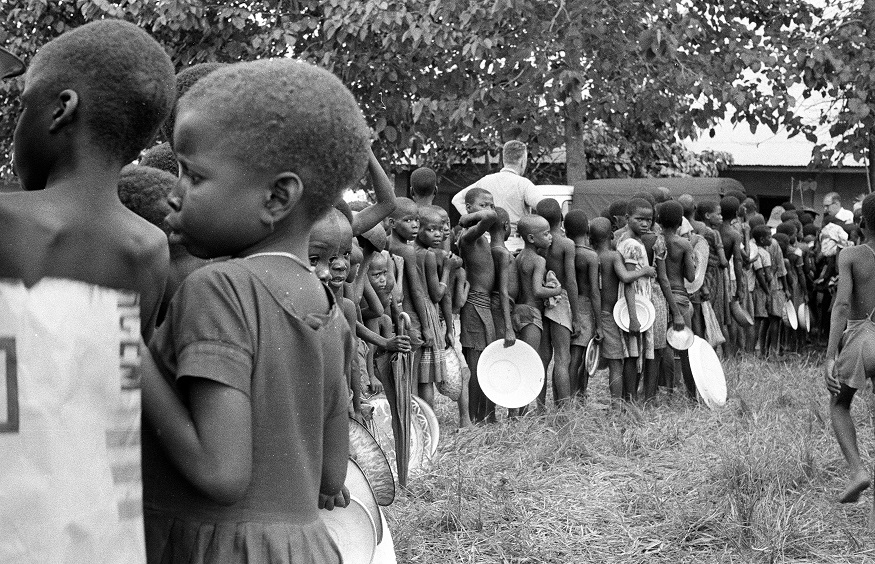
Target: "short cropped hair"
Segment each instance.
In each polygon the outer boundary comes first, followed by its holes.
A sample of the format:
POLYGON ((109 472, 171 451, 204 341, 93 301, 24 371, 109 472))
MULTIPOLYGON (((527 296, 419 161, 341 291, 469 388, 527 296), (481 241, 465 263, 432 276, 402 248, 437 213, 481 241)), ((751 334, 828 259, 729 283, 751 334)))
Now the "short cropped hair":
POLYGON ((436 206, 420 206, 418 209, 418 215, 421 221, 426 221, 438 223, 443 223, 443 219, 440 214, 438 210, 441 209, 436 206))
POLYGON ((671 200, 671 193, 669 189, 665 187, 653 187, 648 190, 655 200, 655 204, 660 204, 665 202, 671 200))
POLYGON ((748 225, 752 228, 758 225, 765 225, 766 221, 763 215, 759 213, 752 215, 748 220, 748 225))
POLYGON ((775 228, 776 233, 782 233, 790 237, 796 235, 796 226, 792 223, 788 222, 784 222, 780 224, 775 228))
POLYGON ((798 218, 798 219, 801 223, 803 226, 809 224, 813 223, 813 219, 809 213, 807 213, 803 212, 798 218))
POLYGON ((589 224, 587 216, 583 210, 577 209, 571 211, 565 216, 564 225, 568 238, 573 238, 583 236, 589 234, 589 224))
POLYGON ((594 245, 601 243, 608 240, 612 233, 610 219, 598 217, 593 219, 589 226, 590 242, 594 245))
POLYGON ((706 215, 713 212, 717 211, 719 207, 718 203, 712 200, 706 200, 698 204, 696 208, 696 220, 703 222, 707 220, 706 215))
POLYGON ((536 206, 536 210, 537 214, 546 219, 552 228, 553 228, 560 224, 562 220, 562 211, 561 206, 558 201, 553 198, 543 198, 536 206))
POLYGON ((765 237, 771 237, 771 229, 764 224, 754 226, 751 230, 751 237, 756 241, 758 241, 765 237))
POLYGON ((653 210, 653 204, 646 199, 640 198, 633 198, 628 202, 627 207, 626 214, 630 216, 633 215, 636 210, 641 209, 653 210))
POLYGON ((804 225, 802 231, 803 237, 811 235, 816 237, 818 233, 818 229, 813 223, 809 223, 804 225))
POLYGON ((684 216, 688 218, 693 218, 696 210, 696 203, 692 195, 688 194, 683 194, 679 196, 677 201, 683 206, 684 216))
POLYGON ((506 209, 502 207, 497 206, 495 207, 496 217, 496 221, 494 225, 502 226, 510 221, 509 215, 506 209))
POLYGON ((611 204, 608 210, 608 214, 612 217, 607 218, 611 220, 613 216, 622 216, 626 215, 628 206, 628 200, 617 200, 611 204))
MULTIPOLYGON (((182 98, 195 83, 202 78, 217 69, 226 65, 224 63, 212 62, 206 63, 199 63, 181 70, 176 76, 176 93, 175 102, 182 98)), ((173 141, 173 133, 175 125, 176 111, 176 103, 173 107, 170 114, 162 125, 162 132, 172 147, 173 141)))
POLYGON ((640 192, 633 195, 631 199, 642 199, 646 200, 650 202, 651 206, 655 206, 657 202, 652 193, 647 191, 643 191, 645 192, 640 192))
POLYGON ((779 244, 782 250, 785 250, 789 244, 790 239, 788 235, 784 233, 778 232, 773 235, 773 237, 779 244))
POLYGON ((129 165, 122 169, 119 179, 118 190, 119 199, 127 208, 169 234, 169 230, 165 223, 165 218, 172 211, 167 200, 169 194, 177 182, 177 177, 166 172, 152 167, 137 165, 129 165))
POLYGON ((27 87, 44 88, 54 96, 69 88, 79 92, 80 100, 77 112, 96 144, 117 160, 130 163, 154 138, 161 124, 169 114, 174 100, 175 82, 173 65, 167 53, 146 31, 131 23, 114 19, 105 19, 87 24, 65 33, 43 46, 34 57, 26 78, 27 87))
POLYGON ((785 222, 797 219, 798 216, 796 212, 792 210, 788 210, 788 211, 783 212, 780 217, 781 222, 785 222))
POLYGON ((394 219, 399 219, 411 214, 416 213, 418 214, 418 208, 413 200, 405 197, 398 197, 396 200, 396 206, 390 217, 394 219))
POLYGON ((875 231, 875 194, 869 194, 864 199, 862 203, 862 215, 866 228, 871 231, 875 231))
POLYGON ((684 210, 682 205, 676 201, 672 200, 668 200, 660 205, 659 210, 659 224, 666 229, 676 229, 680 227, 684 216, 683 214, 684 210))
POLYGON ((220 129, 234 148, 242 165, 268 172, 294 172, 302 179, 304 192, 301 201, 314 220, 330 207, 344 189, 359 181, 365 172, 369 158, 370 132, 357 102, 351 93, 336 76, 325 70, 303 61, 285 58, 276 58, 233 64, 218 69, 197 81, 179 102, 179 112, 195 106, 209 113, 212 125, 220 129))
POLYGON ((720 202, 721 213, 725 221, 731 220, 737 216, 740 202, 735 196, 724 196, 720 202))
POLYGON ((491 194, 488 190, 475 186, 466 192, 464 200, 466 204, 474 204, 478 197, 483 194, 491 194))
POLYGON ((790 211, 796 210, 796 205, 791 202, 787 201, 780 204, 785 210, 790 211))
POLYGON ((516 140, 512 140, 505 143, 502 150, 502 160, 505 165, 510 164, 518 164, 524 160, 527 156, 527 147, 523 142, 516 140))
POLYGON ((542 221, 546 221, 546 219, 539 215, 535 214, 528 214, 521 217, 518 222, 517 227, 518 234, 524 239, 530 234, 533 234, 537 225, 542 221))
POLYGON ((151 147, 142 153, 138 165, 156 168, 178 177, 179 169, 177 160, 173 151, 168 142, 165 142, 151 147))
POLYGON ((436 174, 432 169, 425 167, 420 167, 412 172, 410 178, 410 184, 411 194, 422 197, 429 196, 436 193, 436 174))
POLYGON ((726 192, 723 196, 726 197, 733 197, 737 199, 739 203, 739 205, 746 200, 747 196, 743 191, 737 190, 731 190, 726 192))

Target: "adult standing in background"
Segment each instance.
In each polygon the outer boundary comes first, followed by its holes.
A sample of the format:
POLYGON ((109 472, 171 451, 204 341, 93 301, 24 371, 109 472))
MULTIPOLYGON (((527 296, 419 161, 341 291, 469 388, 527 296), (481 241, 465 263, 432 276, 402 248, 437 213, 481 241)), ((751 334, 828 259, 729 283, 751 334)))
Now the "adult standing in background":
POLYGON ((839 194, 835 192, 830 192, 824 196, 823 204, 824 208, 824 216, 830 215, 836 218, 846 225, 854 223, 854 216, 853 212, 842 207, 839 194))
POLYGON ((534 184, 523 176, 527 166, 527 149, 525 144, 520 141, 512 140, 504 144, 502 152, 502 161, 504 166, 499 172, 487 175, 459 192, 452 198, 451 202, 461 215, 466 215, 465 200, 465 195, 472 187, 477 187, 487 190, 492 194, 495 207, 504 208, 508 213, 511 227, 510 236, 516 236, 516 228, 518 220, 524 215, 531 212, 542 198, 534 184))

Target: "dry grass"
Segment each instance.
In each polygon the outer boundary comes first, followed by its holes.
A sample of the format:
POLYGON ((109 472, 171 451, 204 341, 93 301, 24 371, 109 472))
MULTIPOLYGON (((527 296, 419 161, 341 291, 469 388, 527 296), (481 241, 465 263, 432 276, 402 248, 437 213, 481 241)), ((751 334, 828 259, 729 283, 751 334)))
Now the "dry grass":
MULTIPOLYGON (((865 527, 872 498, 869 492, 858 504, 842 505, 833 502, 848 474, 829 425, 827 400, 816 356, 778 363, 745 360, 725 364, 730 401, 717 413, 688 403, 676 395, 660 407, 617 414, 608 409, 606 373, 599 373, 590 385, 592 396, 586 405, 455 433, 454 406, 442 397, 437 407, 443 434, 437 458, 430 470, 414 478, 387 512, 399 560, 403 563, 727 562, 875 562, 875 543, 865 527)), ((868 395, 861 395, 853 409, 864 454, 873 442, 868 395)))

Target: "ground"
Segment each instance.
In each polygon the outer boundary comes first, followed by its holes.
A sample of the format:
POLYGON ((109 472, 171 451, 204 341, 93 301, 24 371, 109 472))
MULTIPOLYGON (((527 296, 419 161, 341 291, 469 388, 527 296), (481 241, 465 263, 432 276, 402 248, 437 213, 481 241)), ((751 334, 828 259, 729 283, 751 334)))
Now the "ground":
MULTIPOLYGON (((865 529, 873 494, 868 490, 857 504, 841 505, 834 501, 847 479, 847 468, 829 427, 828 400, 820 370, 823 354, 814 353, 788 361, 768 363, 750 359, 725 364, 729 396, 727 406, 715 412, 674 397, 660 407, 615 414, 608 409, 606 371, 595 375, 586 405, 455 433, 454 406, 441 396, 437 408, 442 430, 440 447, 431 469, 413 477, 387 513, 400 563, 585 563, 875 562, 875 535, 865 529)), ((865 461, 875 441, 871 424, 872 394, 861 392, 853 408, 865 461)))

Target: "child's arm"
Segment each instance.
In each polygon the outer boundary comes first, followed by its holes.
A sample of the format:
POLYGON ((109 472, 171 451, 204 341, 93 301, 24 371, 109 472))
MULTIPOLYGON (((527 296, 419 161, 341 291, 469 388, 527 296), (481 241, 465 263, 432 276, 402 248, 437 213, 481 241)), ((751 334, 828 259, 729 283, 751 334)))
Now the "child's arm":
POLYGON ((728 260, 725 253, 725 248, 722 241, 722 237, 717 229, 712 230, 712 231, 716 244, 717 252, 719 260, 719 264, 720 268, 728 268, 728 260))
POLYGON ((433 303, 439 303, 445 294, 447 289, 447 284, 450 272, 450 268, 444 268, 442 274, 438 274, 437 258, 434 252, 430 250, 426 250, 425 257, 425 280, 429 296, 433 303))
POLYGON ((409 336, 405 335, 404 336, 394 335, 388 338, 384 337, 368 328, 360 321, 356 323, 356 336, 362 339, 366 342, 375 345, 379 348, 394 352, 410 352, 411 348, 409 336))
MULTIPOLYGON (((346 507, 349 502, 349 494, 344 484, 346 476, 347 461, 349 449, 349 420, 347 411, 348 395, 343 379, 335 377, 330 381, 334 386, 326 390, 326 400, 332 402, 326 407, 322 443, 323 448, 322 461, 322 469, 318 507, 328 509, 335 507, 346 507)), ((344 367, 347 372, 351 369, 353 350, 352 339, 348 338, 344 347, 345 357, 344 367)), ((324 379, 330 375, 322 375, 324 379)))
POLYGON ((646 266, 636 270, 628 270, 620 254, 615 252, 612 259, 614 264, 614 269, 616 274, 620 281, 627 285, 643 277, 655 277, 657 274, 656 269, 650 266, 646 266))
POLYGON ((573 242, 568 239, 563 239, 563 267, 565 275, 565 287, 570 304, 572 315, 572 336, 578 336, 582 322, 578 305, 578 288, 575 261, 575 248, 573 242))
POLYGON ((394 211, 396 206, 394 187, 371 149, 369 149, 369 156, 368 171, 374 186, 376 202, 355 215, 352 224, 354 237, 364 233, 377 225, 394 211))
POLYGON ((446 292, 441 300, 439 305, 445 324, 445 342, 448 347, 454 346, 455 342, 455 338, 454 323, 452 311, 452 296, 450 292, 446 292))
POLYGON ((241 499, 249 486, 252 470, 252 416, 250 399, 245 393, 222 383, 202 378, 187 378, 187 407, 158 369, 149 350, 143 347, 141 368, 142 380, 143 411, 158 436, 165 451, 178 471, 199 491, 217 503, 231 504, 241 499))
POLYGON ((804 269, 804 261, 802 257, 797 255, 797 259, 795 262, 795 267, 797 274, 797 282, 800 286, 800 290, 804 303, 808 304, 808 295, 807 282, 806 275, 804 269))
POLYGON ((768 296, 769 290, 769 285, 766 279, 763 266, 759 268, 754 268, 755 277, 760 289, 764 291, 768 296))
POLYGON ((835 373, 835 366, 839 343, 847 325, 854 280, 853 263, 849 252, 843 252, 838 255, 838 267, 839 275, 836 293, 830 319, 829 336, 824 373, 827 389, 833 394, 838 394, 841 388, 835 373))
MULTIPOLYGON (((665 255, 661 258, 655 258, 657 269, 657 281, 665 299, 670 312, 672 316, 672 323, 675 330, 678 331, 682 330, 685 326, 684 318, 678 306, 671 288, 667 273, 666 264, 667 257, 665 255)), ((636 308, 629 308, 631 310, 636 308)))
MULTIPOLYGON (((739 235, 733 238, 733 247, 734 245, 733 258, 734 270, 737 277, 742 276, 742 257, 746 257, 746 253, 742 249, 740 244, 741 236, 739 235)), ((736 284, 736 292, 735 299, 740 302, 742 301, 743 284, 736 284)))
POLYGON ((542 256, 534 255, 534 263, 532 271, 532 290, 535 297, 539 299, 544 299, 560 295, 562 290, 562 286, 549 287, 544 285, 544 281, 546 273, 546 261, 542 256))
MULTIPOLYGON (((501 306, 501 314, 504 320, 505 329, 504 342, 504 347, 510 347, 515 343, 516 337, 513 327, 511 316, 510 300, 508 290, 508 284, 510 264, 510 258, 507 251, 499 252, 495 266, 496 270, 496 280, 501 306)), ((496 337, 501 338, 501 336, 496 335, 496 337)))
POLYGON ((600 262, 597 255, 588 257, 587 261, 589 265, 588 270, 588 274, 591 306, 595 325, 595 335, 599 341, 602 337, 601 304, 601 293, 599 290, 599 276, 600 262))
MULTIPOLYGON (((404 279, 403 283, 407 286, 409 294, 413 303, 414 313, 422 320, 427 319, 427 312, 425 300, 429 299, 425 292, 419 274, 417 266, 417 258, 415 252, 411 247, 404 245, 400 245, 396 248, 404 260, 404 279)), ((423 344, 428 347, 432 346, 434 342, 434 336, 431 329, 427 324, 423 323, 421 328, 423 344)))
POLYGON ((689 282, 693 282, 695 280, 696 272, 696 268, 692 245, 687 241, 681 238, 679 241, 683 249, 684 278, 689 282))
POLYGON ((370 313, 369 318, 379 318, 385 313, 385 309, 379 296, 371 284, 369 278, 366 277, 364 283, 363 300, 370 313))
POLYGON ((459 221, 459 225, 467 229, 461 233, 460 242, 467 244, 471 244, 488 231, 495 221, 497 216, 494 210, 489 209, 485 209, 477 212, 467 214, 462 216, 459 221))

